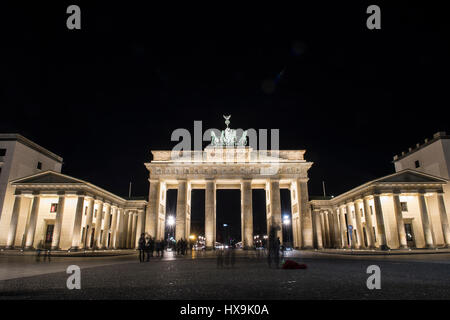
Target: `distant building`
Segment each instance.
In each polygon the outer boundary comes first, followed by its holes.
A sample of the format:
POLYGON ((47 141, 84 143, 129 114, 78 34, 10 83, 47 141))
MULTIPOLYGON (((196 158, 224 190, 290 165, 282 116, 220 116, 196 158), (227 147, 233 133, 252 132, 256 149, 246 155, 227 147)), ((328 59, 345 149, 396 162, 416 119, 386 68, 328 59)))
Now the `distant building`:
MULTIPOLYGON (((396 173, 397 172, 407 169, 412 169, 421 172, 444 178, 445 179, 450 179, 450 135, 447 135, 446 132, 438 132, 434 134, 432 139, 425 139, 424 144, 417 143, 415 147, 410 147, 407 152, 402 152, 401 155, 395 155, 393 159, 396 173)), ((450 185, 448 182, 444 187, 444 196, 446 208, 450 208, 450 185)))

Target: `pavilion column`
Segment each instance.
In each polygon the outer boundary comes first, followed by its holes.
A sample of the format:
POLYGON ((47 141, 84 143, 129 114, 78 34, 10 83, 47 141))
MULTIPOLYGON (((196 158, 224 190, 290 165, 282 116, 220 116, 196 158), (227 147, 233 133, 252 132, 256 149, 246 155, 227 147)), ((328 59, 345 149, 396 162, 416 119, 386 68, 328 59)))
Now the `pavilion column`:
POLYGON ((132 211, 129 211, 127 227, 126 247, 127 249, 131 248, 131 243, 133 228, 133 215, 134 215, 132 211))
POLYGON ((104 217, 104 221, 103 226, 104 224, 103 231, 103 235, 102 233, 101 238, 99 241, 99 247, 103 249, 106 249, 107 247, 108 236, 110 233, 110 223, 111 217, 110 219, 112 209, 110 204, 107 204, 104 217))
POLYGON ((98 206, 96 218, 95 230, 93 246, 95 248, 99 248, 101 247, 100 242, 101 242, 101 238, 100 238, 102 226, 103 214, 104 202, 102 201, 100 201, 98 206))
POLYGON ((159 180, 153 179, 149 179, 150 183, 148 205, 146 213, 145 224, 145 231, 153 238, 157 238, 157 224, 159 217, 160 193, 161 184, 159 180))
POLYGON ((334 210, 332 210, 333 223, 334 241, 334 248, 338 248, 341 247, 341 243, 340 242, 341 240, 339 226, 339 222, 337 214, 338 213, 334 210))
POLYGON ((346 205, 347 223, 349 225, 352 225, 353 229, 352 230, 351 237, 350 235, 350 231, 348 230, 348 226, 347 227, 348 233, 348 237, 350 241, 351 248, 355 248, 357 247, 354 235, 355 229, 356 229, 352 222, 353 220, 352 212, 350 203, 347 203, 346 205))
POLYGON ((55 250, 59 249, 60 240, 61 234, 61 229, 65 203, 65 196, 64 194, 59 196, 56 215, 55 220, 55 224, 53 233, 53 237, 51 247, 52 250, 55 250))
POLYGON ((95 203, 94 198, 91 197, 89 200, 88 211, 86 216, 85 229, 84 239, 83 240, 82 238, 84 250, 85 249, 90 247, 91 238, 92 234, 92 224, 94 212, 94 207, 95 203))
POLYGON ((82 219, 84 207, 84 196, 79 195, 78 197, 75 215, 74 225, 73 229, 72 238, 72 243, 71 250, 77 250, 80 248, 81 234, 81 229, 82 219))
POLYGON ((368 197, 364 197, 364 210, 366 227, 368 239, 368 245, 370 249, 376 248, 375 247, 375 240, 374 233, 373 229, 372 216, 370 208, 369 201, 368 197))
MULTIPOLYGON (((276 237, 280 238, 280 243, 283 243, 282 233, 281 214, 281 206, 280 193, 279 180, 270 180, 270 196, 271 218, 271 226, 275 228, 276 232, 276 237)), ((270 230, 267 231, 270 232, 270 230)))
POLYGON ((128 215, 128 211, 124 209, 122 217, 123 217, 123 221, 121 233, 120 246, 121 248, 126 249, 127 247, 127 239, 128 223, 129 219, 128 215))
POLYGON ((253 248, 253 218, 252 199, 252 195, 251 180, 246 179, 241 182, 241 210, 242 240, 244 249, 249 249, 253 248))
POLYGON ((307 183, 308 179, 304 178, 305 179, 298 179, 297 182, 298 200, 300 217, 302 240, 302 249, 313 249, 313 237, 312 220, 311 209, 309 204, 308 187, 307 183))
POLYGON ((419 206, 422 220, 422 224, 424 235, 426 246, 428 248, 433 248, 434 246, 433 242, 432 229, 428 213, 425 196, 423 192, 418 193, 419 206))
POLYGON ((347 248, 348 246, 347 230, 347 226, 345 218, 345 214, 344 212, 343 207, 342 205, 339 209, 340 215, 341 234, 342 249, 343 248, 347 248))
POLYGON ((388 249, 385 229, 384 219, 383 214, 382 207, 379 194, 374 194, 374 212, 376 219, 377 222, 378 236, 380 247, 383 250, 388 249))
POLYGON ((119 249, 123 248, 124 225, 124 218, 125 220, 124 212, 123 208, 118 208, 117 211, 117 223, 116 221, 117 227, 114 248, 119 249))
POLYGON ((30 213, 30 217, 28 227, 26 232, 26 236, 25 249, 33 249, 33 246, 36 228, 38 215, 40 204, 40 196, 41 195, 37 194, 33 196, 32 208, 30 213))
POLYGON ((136 249, 136 241, 137 227, 138 217, 137 213, 133 213, 132 223, 131 226, 132 226, 131 230, 130 248, 132 249, 136 249))
POLYGON ((450 247, 450 229, 444 201, 443 192, 437 192, 437 197, 441 223, 444 239, 444 240, 446 247, 450 247))
POLYGON ((321 224, 321 228, 322 238, 323 247, 326 248, 328 247, 327 241, 326 232, 325 222, 324 215, 323 211, 320 211, 319 215, 320 215, 321 224))
POLYGON ((328 213, 329 212, 325 211, 323 212, 324 218, 324 222, 326 235, 326 239, 327 247, 330 248, 331 246, 331 234, 330 223, 328 213))
POLYGON ((216 235, 216 191, 215 182, 212 180, 206 180, 205 201, 205 228, 206 248, 211 249, 215 247, 216 235))
POLYGON ((356 222, 356 230, 358 238, 359 244, 359 248, 366 248, 365 242, 364 239, 364 232, 362 224, 361 209, 359 201, 354 201, 355 218, 356 222))
POLYGON ((9 249, 13 249, 14 247, 17 229, 18 221, 20 213, 22 198, 23 197, 21 194, 17 194, 13 196, 15 197, 12 215, 11 218, 10 227, 8 233, 7 243, 6 248, 9 249))
POLYGON ((143 226, 144 228, 144 213, 142 210, 138 210, 137 217, 137 222, 135 236, 135 247, 138 248, 139 242, 140 237, 143 232, 144 234, 143 226))
POLYGON ((316 209, 317 210, 314 210, 315 225, 317 242, 318 249, 323 249, 324 245, 323 247, 322 229, 321 216, 320 211, 316 209))
POLYGON ((328 222, 329 232, 330 240, 329 247, 332 248, 334 247, 334 233, 333 222, 334 224, 332 213, 330 210, 327 210, 328 222))
POLYGON ((397 230, 399 242, 399 247, 403 249, 404 249, 408 248, 407 243, 405 228, 403 218, 400 200, 399 195, 398 193, 394 193, 393 196, 393 200, 395 216, 397 226, 397 230))
MULTIPOLYGON (((117 226, 118 216, 118 208, 115 206, 114 205, 111 209, 112 221, 111 220, 110 233, 111 233, 110 240, 107 246, 107 248, 112 248, 116 249, 117 226)), ((103 243, 106 245, 106 242, 103 243)))
POLYGON ((181 239, 186 239, 189 237, 186 233, 187 229, 186 227, 187 221, 186 222, 187 214, 187 180, 179 180, 178 184, 177 199, 176 215, 175 238, 177 241, 181 239))

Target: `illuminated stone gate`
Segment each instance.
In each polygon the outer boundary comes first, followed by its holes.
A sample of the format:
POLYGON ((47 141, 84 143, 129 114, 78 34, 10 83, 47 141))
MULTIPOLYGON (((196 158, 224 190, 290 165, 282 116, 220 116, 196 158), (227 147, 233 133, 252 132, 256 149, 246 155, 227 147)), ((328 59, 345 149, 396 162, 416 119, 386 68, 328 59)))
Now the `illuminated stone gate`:
POLYGON ((250 147, 240 146, 220 146, 214 145, 206 148, 202 151, 152 151, 153 159, 150 163, 145 163, 150 175, 149 201, 146 214, 145 231, 158 239, 163 239, 164 235, 166 215, 166 199, 167 189, 178 189, 176 212, 176 226, 175 235, 176 239, 187 238, 190 233, 191 209, 191 190, 196 189, 205 189, 205 228, 206 248, 213 248, 216 238, 216 189, 239 189, 241 193, 241 226, 242 240, 244 248, 253 247, 252 189, 264 189, 266 193, 266 214, 268 231, 271 225, 279 225, 278 234, 282 242, 280 189, 289 189, 291 197, 293 242, 295 248, 313 248, 313 234, 311 212, 308 202, 308 192, 307 187, 308 171, 312 164, 304 159, 305 150, 255 151, 250 147))

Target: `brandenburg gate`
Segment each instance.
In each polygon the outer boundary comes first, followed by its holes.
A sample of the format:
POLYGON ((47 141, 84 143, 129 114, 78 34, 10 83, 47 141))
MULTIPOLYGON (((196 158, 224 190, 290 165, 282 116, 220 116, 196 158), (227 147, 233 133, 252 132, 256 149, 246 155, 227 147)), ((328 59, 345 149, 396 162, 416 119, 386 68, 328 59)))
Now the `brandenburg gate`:
POLYGON ((168 189, 177 189, 176 222, 175 236, 176 240, 189 238, 191 215, 191 190, 196 189, 205 189, 205 236, 207 249, 213 248, 216 240, 216 190, 225 189, 239 189, 241 193, 241 229, 243 248, 253 248, 253 224, 252 189, 264 189, 266 196, 266 208, 267 230, 272 226, 277 229, 277 235, 282 242, 280 189, 289 189, 291 198, 293 244, 294 248, 313 248, 313 232, 311 212, 308 202, 308 192, 307 187, 308 171, 312 164, 304 159, 305 150, 255 150, 245 145, 246 131, 238 141, 235 130, 228 128, 228 118, 227 127, 219 138, 212 134, 212 143, 202 151, 152 151, 153 160, 145 164, 149 172, 149 196, 145 222, 145 232, 157 239, 164 239, 166 215, 166 195, 168 189))

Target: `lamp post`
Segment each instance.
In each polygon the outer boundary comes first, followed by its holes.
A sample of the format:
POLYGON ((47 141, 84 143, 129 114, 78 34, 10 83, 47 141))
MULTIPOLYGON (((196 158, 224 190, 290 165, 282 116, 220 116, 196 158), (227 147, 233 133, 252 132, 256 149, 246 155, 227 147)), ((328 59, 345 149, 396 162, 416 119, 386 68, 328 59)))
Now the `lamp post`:
POLYGON ((174 216, 170 215, 167 218, 167 224, 169 228, 169 240, 171 236, 172 238, 173 236, 173 227, 175 223, 175 219, 174 216))

